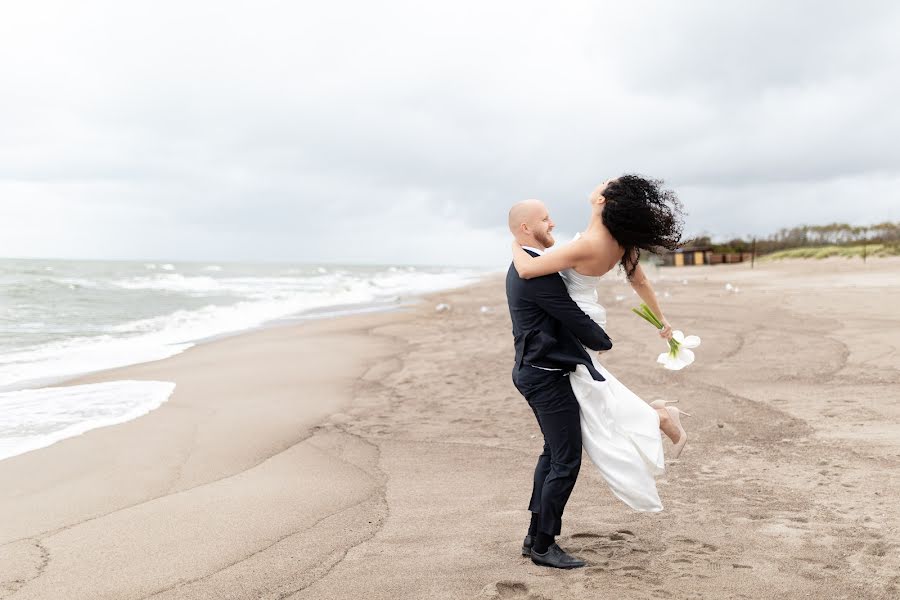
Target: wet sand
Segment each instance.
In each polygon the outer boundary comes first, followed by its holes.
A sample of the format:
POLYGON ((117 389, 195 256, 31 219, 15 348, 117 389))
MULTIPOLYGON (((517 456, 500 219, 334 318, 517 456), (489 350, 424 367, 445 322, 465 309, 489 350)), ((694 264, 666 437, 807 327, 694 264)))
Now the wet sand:
POLYGON ((127 379, 175 381, 175 394, 160 409, 134 421, 94 431, 0 463, 0 598, 293 598, 297 599, 490 598, 897 598, 900 592, 900 368, 900 259, 828 260, 661 269, 653 282, 672 325, 703 338, 695 365, 674 374, 654 364, 664 345, 646 323, 628 312, 639 301, 621 279, 610 276, 600 285, 615 348, 603 357, 608 368, 644 399, 675 398, 690 413, 688 446, 658 482, 665 510, 657 514, 635 513, 613 497, 587 458, 567 509, 559 544, 588 561, 587 568, 567 572, 536 567, 517 553, 527 526, 531 473, 542 442, 533 414, 511 384, 512 342, 501 277, 437 296, 405 312, 348 317, 272 328, 203 344, 171 359, 96 374, 70 384, 127 379), (440 301, 453 306, 447 313, 433 310, 440 301))

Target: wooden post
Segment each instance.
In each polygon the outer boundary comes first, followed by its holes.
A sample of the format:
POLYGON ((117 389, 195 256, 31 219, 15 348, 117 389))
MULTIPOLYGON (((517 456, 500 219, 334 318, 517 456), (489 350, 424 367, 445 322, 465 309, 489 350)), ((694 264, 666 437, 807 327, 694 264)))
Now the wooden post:
POLYGON ((864 229, 863 232, 863 256, 862 256, 864 264, 866 263, 867 255, 867 242, 868 234, 867 236, 868 231, 864 229))
POLYGON ((755 264, 756 244, 756 238, 754 237, 752 241, 751 258, 751 269, 753 269, 755 264))

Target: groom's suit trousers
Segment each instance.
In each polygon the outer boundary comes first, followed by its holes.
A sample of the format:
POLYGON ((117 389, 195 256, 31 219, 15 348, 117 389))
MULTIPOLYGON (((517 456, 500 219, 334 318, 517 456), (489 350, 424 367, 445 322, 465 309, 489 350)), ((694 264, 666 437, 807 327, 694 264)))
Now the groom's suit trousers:
POLYGON ((562 515, 566 504, 573 489, 581 466, 582 446, 579 405, 571 387, 568 371, 549 371, 526 365, 513 369, 513 382, 533 410, 544 438, 544 449, 538 459, 534 474, 534 481, 529 510, 539 514, 538 530, 549 535, 559 535, 561 531, 562 515))

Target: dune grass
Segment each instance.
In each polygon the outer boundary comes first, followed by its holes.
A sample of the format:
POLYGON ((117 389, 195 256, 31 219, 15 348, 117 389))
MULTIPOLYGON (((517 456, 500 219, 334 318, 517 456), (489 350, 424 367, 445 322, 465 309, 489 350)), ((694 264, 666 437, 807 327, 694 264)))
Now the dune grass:
MULTIPOLYGON (((830 245, 824 246, 795 248, 779 251, 760 257, 763 260, 779 260, 783 259, 808 258, 822 259, 830 257, 862 258, 864 245, 844 246, 830 245)), ((896 256, 900 255, 900 245, 870 244, 865 247, 867 257, 875 257, 896 256)))

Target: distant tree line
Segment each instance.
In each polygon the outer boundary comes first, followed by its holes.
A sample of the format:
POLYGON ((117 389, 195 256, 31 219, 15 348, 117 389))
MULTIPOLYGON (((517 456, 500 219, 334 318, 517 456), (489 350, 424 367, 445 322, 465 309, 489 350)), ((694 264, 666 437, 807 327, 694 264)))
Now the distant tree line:
MULTIPOLYGON (((836 245, 843 246, 859 245, 864 243, 894 245, 900 244, 900 222, 885 222, 868 226, 854 226, 844 223, 834 223, 826 225, 804 225, 791 228, 782 228, 777 232, 766 237, 756 239, 756 253, 762 254, 794 248, 816 246, 836 245)), ((710 236, 700 236, 683 242, 685 247, 712 247, 714 252, 751 252, 753 244, 753 239, 736 238, 723 243, 712 243, 710 236)))

